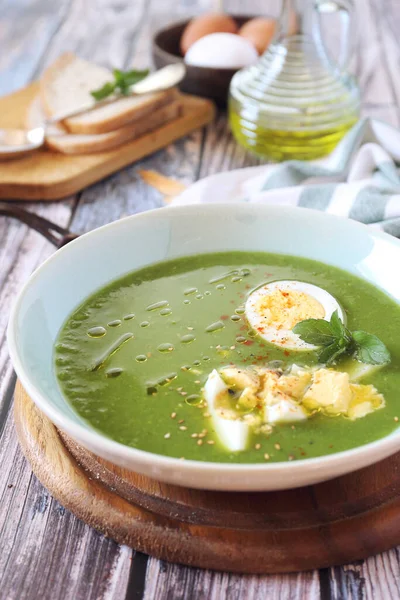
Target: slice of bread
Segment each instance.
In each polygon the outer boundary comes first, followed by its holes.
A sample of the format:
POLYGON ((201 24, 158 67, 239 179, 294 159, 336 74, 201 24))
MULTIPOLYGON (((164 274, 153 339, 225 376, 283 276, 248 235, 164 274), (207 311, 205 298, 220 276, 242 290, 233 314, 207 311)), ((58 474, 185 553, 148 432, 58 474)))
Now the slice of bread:
MULTIPOLYGON (((175 92, 173 100, 167 105, 158 109, 145 118, 138 121, 134 121, 117 130, 107 133, 95 135, 85 134, 71 134, 60 124, 48 126, 46 130, 46 145, 50 148, 59 152, 72 155, 94 153, 111 150, 125 142, 138 138, 158 128, 164 124, 177 118, 181 113, 181 104, 179 98, 179 94, 175 92)), ((26 117, 26 128, 33 128, 43 123, 44 113, 40 96, 36 96, 30 105, 26 117)))
MULTIPOLYGON (((109 70, 79 58, 71 53, 66 53, 59 57, 44 73, 41 80, 41 97, 46 116, 55 116, 70 110, 74 110, 93 101, 90 92, 103 86, 105 82, 113 81, 113 74, 109 70)), ((65 119, 62 124, 72 133, 85 134, 101 134, 110 132, 122 127, 131 122, 141 119, 155 110, 173 101, 174 90, 168 90, 139 96, 125 97, 100 106, 89 112, 65 119)))

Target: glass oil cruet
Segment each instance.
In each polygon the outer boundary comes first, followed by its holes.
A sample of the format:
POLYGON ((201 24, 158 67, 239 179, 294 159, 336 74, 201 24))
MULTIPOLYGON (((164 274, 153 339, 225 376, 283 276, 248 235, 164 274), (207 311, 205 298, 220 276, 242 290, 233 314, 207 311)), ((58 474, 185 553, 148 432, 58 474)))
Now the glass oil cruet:
POLYGON ((273 41, 255 65, 238 71, 232 78, 229 95, 229 118, 232 131, 238 142, 256 155, 278 161, 290 159, 314 159, 329 153, 358 119, 360 110, 360 96, 357 84, 346 70, 348 60, 351 29, 351 0, 297 0, 283 0, 282 9, 273 41), (321 25, 323 13, 336 12, 340 18, 342 31, 339 61, 335 62, 330 56, 324 44, 321 25), (297 33, 289 35, 292 10, 297 12, 298 22, 297 33))

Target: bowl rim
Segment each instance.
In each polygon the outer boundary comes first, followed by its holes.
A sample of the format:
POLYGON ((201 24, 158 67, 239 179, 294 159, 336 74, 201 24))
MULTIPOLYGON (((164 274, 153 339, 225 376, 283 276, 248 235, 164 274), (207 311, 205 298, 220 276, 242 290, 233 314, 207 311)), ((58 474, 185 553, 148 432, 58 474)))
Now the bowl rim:
MULTIPOLYGON (((384 450, 393 446, 394 440, 400 438, 400 425, 390 433, 377 440, 343 451, 317 457, 272 463, 232 463, 201 461, 176 458, 124 445, 108 437, 89 425, 85 426, 60 413, 48 397, 40 392, 27 375, 18 350, 16 321, 20 306, 28 289, 33 285, 41 273, 62 254, 69 252, 69 248, 83 243, 89 238, 101 237, 103 231, 117 230, 121 223, 134 222, 151 218, 155 215, 194 212, 198 210, 213 211, 223 210, 240 211, 252 210, 275 214, 282 217, 289 214, 298 214, 298 210, 308 215, 308 220, 343 223, 351 223, 351 227, 369 235, 373 238, 385 241, 400 248, 400 240, 382 231, 370 228, 365 224, 343 217, 304 207, 238 203, 231 204, 223 203, 179 205, 157 208, 131 215, 91 230, 58 250, 49 257, 32 273, 19 292, 11 310, 7 330, 7 341, 11 360, 18 377, 28 395, 55 425, 88 446, 105 448, 110 453, 148 467, 156 462, 158 467, 176 467, 180 473, 192 474, 197 471, 203 474, 221 475, 230 473, 240 475, 259 474, 265 476, 270 473, 284 472, 286 476, 308 467, 312 469, 329 467, 348 459, 368 454, 376 448, 384 450)), ((346 471, 356 470, 361 467, 356 466, 346 471)), ((249 490, 255 488, 249 483, 249 490)), ((229 489, 218 487, 208 489, 229 489)), ((64 401, 69 405, 65 397, 64 401)))

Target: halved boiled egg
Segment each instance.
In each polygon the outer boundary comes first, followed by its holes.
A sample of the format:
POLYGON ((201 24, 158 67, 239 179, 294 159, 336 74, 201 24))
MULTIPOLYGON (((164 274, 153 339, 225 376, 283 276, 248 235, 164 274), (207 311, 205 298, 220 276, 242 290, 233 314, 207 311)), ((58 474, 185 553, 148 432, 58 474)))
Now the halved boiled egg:
POLYGON ((315 285, 293 280, 283 280, 269 283, 252 292, 246 301, 245 312, 249 324, 262 338, 271 343, 289 350, 300 350, 305 351, 314 350, 316 347, 301 340, 292 330, 298 322, 308 319, 324 319, 329 321, 334 311, 338 311, 339 318, 345 323, 345 313, 335 298, 325 290, 315 285))

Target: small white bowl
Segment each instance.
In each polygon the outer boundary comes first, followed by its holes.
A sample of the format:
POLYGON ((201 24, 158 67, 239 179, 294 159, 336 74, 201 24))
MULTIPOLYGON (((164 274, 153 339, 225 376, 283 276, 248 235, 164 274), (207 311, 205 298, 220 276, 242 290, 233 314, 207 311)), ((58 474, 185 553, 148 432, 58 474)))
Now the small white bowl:
POLYGON ((21 291, 11 314, 8 330, 8 340, 11 358, 20 381, 37 406, 61 429, 87 449, 116 464, 153 478, 174 484, 204 489, 248 491, 285 489, 308 485, 354 471, 383 459, 400 449, 400 429, 378 441, 332 455, 284 463, 258 464, 229 464, 179 460, 135 449, 115 442, 93 429, 74 412, 61 394, 53 367, 53 348, 58 332, 72 310, 97 289, 131 271, 156 262, 192 254, 232 250, 276 252, 311 258, 342 268, 373 283, 400 302, 400 279, 397 274, 400 261, 400 241, 353 221, 306 209, 244 204, 202 205, 165 208, 136 215, 100 228, 79 238, 57 252, 35 271, 21 291))

